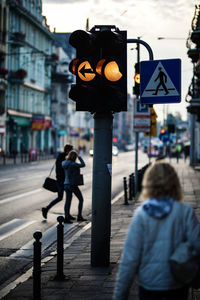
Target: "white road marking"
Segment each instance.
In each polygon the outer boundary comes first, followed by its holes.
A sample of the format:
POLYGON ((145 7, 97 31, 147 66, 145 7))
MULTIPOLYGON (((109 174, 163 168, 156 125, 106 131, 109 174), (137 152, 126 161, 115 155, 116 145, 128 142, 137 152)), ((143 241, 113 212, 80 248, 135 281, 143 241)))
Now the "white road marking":
POLYGON ((7 198, 3 200, 0 200, 0 205, 3 204, 7 203, 20 198, 31 195, 32 194, 34 194, 42 191, 42 189, 40 188, 38 189, 24 193, 14 196, 7 198))
POLYGON ((14 180, 14 178, 3 178, 5 179, 0 179, 0 183, 3 182, 14 180))
POLYGON ((21 230, 36 222, 36 221, 27 220, 23 219, 14 219, 9 222, 5 223, 0 226, 0 241, 21 230))

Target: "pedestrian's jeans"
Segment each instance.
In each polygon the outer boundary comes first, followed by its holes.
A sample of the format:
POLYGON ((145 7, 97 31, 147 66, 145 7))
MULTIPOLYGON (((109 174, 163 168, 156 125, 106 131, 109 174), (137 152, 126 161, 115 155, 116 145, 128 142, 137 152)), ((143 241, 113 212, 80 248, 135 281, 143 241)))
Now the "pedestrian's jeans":
POLYGON ((48 210, 53 206, 59 202, 63 199, 64 187, 64 183, 57 180, 56 184, 57 186, 58 191, 58 195, 56 199, 52 200, 47 207, 48 210))
POLYGON ((79 201, 78 210, 78 216, 81 217, 82 215, 83 201, 83 197, 81 192, 78 186, 73 186, 65 183, 64 188, 66 192, 66 197, 65 208, 65 218, 68 218, 70 215, 70 209, 71 205, 72 195, 74 193, 76 197, 77 197, 79 201))

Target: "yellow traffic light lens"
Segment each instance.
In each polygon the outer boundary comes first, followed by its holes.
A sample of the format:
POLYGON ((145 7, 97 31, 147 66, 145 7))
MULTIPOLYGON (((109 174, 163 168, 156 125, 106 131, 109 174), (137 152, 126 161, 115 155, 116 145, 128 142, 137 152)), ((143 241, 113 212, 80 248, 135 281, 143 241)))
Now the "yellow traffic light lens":
POLYGON ((99 73, 97 74, 102 75, 103 71, 102 73, 103 66, 106 60, 105 59, 101 59, 97 64, 96 69, 96 73, 99 73))
POLYGON ((140 74, 138 73, 136 73, 134 77, 135 82, 138 84, 140 84, 140 74))
POLYGON ((78 75, 80 79, 87 82, 92 80, 94 79, 96 75, 94 71, 91 66, 91 64, 87 61, 85 61, 81 63, 78 67, 78 75))
POLYGON ((76 59, 74 59, 70 62, 69 69, 70 72, 75 75, 76 71, 76 67, 79 60, 77 57, 76 59))
POLYGON ((106 65, 104 71, 105 76, 107 79, 107 80, 115 82, 116 81, 120 80, 123 75, 122 74, 119 69, 119 68, 118 64, 114 61, 112 61, 107 64, 106 65))

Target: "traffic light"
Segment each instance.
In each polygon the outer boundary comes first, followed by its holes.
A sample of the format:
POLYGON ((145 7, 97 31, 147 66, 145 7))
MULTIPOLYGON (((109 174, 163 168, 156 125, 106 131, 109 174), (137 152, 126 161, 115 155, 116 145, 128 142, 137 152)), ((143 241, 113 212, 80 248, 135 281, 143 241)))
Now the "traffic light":
POLYGON ((76 84, 73 84, 69 93, 69 97, 76 102, 76 111, 103 112, 112 112, 127 111, 127 31, 119 31, 119 29, 114 26, 95 26, 88 32, 81 30, 74 31, 71 35, 69 41, 72 46, 76 48, 76 57, 70 64, 69 69, 76 77, 76 84))
POLYGON ((139 63, 136 63, 135 66, 135 73, 134 78, 135 86, 133 88, 133 95, 134 93, 137 97, 138 98, 140 94, 140 76, 139 63))
POLYGON ((169 124, 167 125, 168 129, 167 128, 168 133, 175 133, 175 125, 173 124, 169 124))

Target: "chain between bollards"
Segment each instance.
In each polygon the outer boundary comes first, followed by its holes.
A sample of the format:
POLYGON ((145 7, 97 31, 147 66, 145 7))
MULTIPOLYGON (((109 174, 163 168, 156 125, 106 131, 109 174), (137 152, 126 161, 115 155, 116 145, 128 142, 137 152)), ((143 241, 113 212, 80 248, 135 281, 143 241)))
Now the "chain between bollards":
POLYGON ((126 177, 123 178, 124 188, 124 205, 128 205, 129 203, 128 202, 127 187, 127 182, 126 177))
POLYGON ((40 240, 42 236, 42 234, 40 231, 36 231, 33 235, 36 241, 33 244, 34 249, 33 258, 33 299, 36 300, 40 300, 41 298, 41 244, 40 240))
POLYGON ((57 220, 59 223, 57 226, 57 273, 55 279, 58 280, 64 280, 65 278, 64 271, 63 273, 64 255, 63 238, 64 233, 63 228, 64 228, 63 221, 64 223, 64 218, 63 216, 59 216, 57 219, 57 220))

